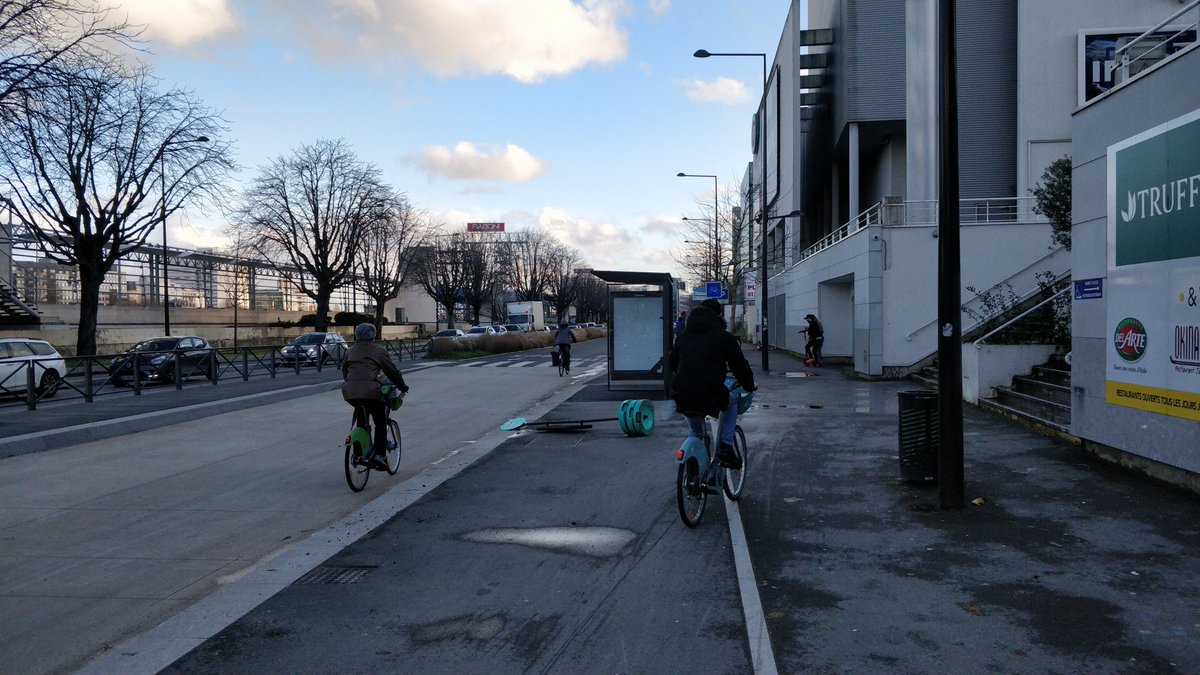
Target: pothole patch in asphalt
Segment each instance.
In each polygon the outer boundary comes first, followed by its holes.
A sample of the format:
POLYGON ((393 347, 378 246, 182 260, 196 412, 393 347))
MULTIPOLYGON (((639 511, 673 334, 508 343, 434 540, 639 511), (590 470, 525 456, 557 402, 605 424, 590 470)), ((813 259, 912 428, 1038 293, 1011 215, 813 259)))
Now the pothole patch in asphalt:
POLYGON ((634 532, 618 528, 600 527, 545 527, 541 528, 497 528, 474 531, 463 535, 464 540, 481 543, 513 544, 537 548, 541 548, 594 557, 612 557, 618 555, 637 536, 634 532))

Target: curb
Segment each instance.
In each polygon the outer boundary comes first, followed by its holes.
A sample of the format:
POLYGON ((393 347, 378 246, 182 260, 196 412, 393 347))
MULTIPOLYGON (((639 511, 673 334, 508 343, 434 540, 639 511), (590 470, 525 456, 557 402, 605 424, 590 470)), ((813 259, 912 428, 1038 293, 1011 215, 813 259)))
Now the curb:
POLYGON ((340 388, 341 380, 306 385, 172 408, 72 426, 56 430, 34 432, 0 439, 0 458, 19 456, 156 428, 163 423, 163 418, 170 416, 169 423, 176 423, 243 409, 265 405, 340 388))

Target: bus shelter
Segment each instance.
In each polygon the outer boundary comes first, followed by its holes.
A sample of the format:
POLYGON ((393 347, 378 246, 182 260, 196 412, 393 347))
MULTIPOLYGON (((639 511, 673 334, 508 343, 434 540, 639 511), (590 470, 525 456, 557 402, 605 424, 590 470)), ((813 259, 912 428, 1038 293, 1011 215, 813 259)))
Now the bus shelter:
POLYGON ((676 288, 672 276, 668 273, 593 270, 592 274, 608 283, 609 324, 608 329, 608 387, 610 391, 636 390, 668 391, 668 363, 676 288))

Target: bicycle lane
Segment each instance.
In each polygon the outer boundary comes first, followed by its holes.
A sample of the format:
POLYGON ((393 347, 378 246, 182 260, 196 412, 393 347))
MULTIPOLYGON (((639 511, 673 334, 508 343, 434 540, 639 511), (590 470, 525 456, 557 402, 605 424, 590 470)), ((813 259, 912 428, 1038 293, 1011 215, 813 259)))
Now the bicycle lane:
MULTIPOLYGON (((700 527, 690 530, 680 523, 674 497, 674 452, 686 431, 682 420, 660 418, 651 437, 629 439, 614 422, 599 422, 589 431, 574 433, 516 432, 475 463, 231 624, 167 668, 167 672, 455 671, 460 672, 746 672, 752 670, 726 516, 719 500, 714 498, 700 527)), ((622 396, 600 384, 589 385, 546 417, 550 419, 615 418, 622 396)), ((92 670, 141 671, 128 646, 92 670)), ((656 401, 658 412, 670 411, 668 402, 656 401)))

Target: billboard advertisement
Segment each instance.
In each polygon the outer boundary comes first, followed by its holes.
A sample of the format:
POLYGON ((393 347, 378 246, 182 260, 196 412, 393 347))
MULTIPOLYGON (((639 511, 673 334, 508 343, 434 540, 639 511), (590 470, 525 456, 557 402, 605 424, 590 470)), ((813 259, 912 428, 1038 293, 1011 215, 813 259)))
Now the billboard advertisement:
POLYGON ((505 232, 505 224, 502 222, 467 222, 467 232, 505 232))
POLYGON ((1107 155, 1108 280, 1105 291, 1107 295, 1106 399, 1109 403, 1182 418, 1200 421, 1200 178, 1200 109, 1108 147, 1107 155))

